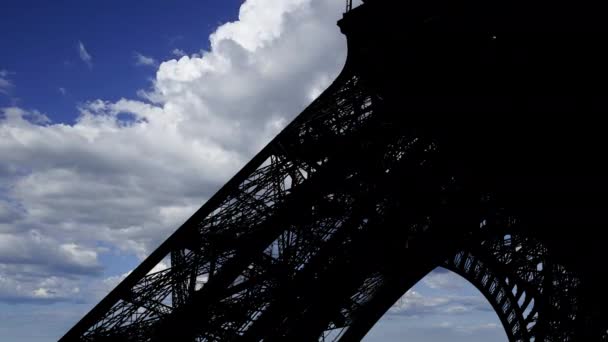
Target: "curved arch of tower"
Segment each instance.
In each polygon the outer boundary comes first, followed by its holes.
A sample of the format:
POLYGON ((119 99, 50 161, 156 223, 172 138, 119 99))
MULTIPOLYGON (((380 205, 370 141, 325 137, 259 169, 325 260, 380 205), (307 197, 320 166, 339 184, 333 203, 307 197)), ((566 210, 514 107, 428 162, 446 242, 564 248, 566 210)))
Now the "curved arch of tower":
POLYGON ((605 54, 596 39, 602 22, 594 8, 511 1, 368 1, 346 13, 338 25, 348 38, 349 56, 343 71, 329 88, 307 108, 105 298, 60 340, 66 341, 359 341, 400 296, 435 267, 442 266, 461 275, 482 292, 499 316, 510 341, 607 341, 606 297, 601 280, 606 273, 600 231, 606 227, 607 190, 604 165, 598 158, 606 146, 596 114, 606 112, 605 92, 590 88, 591 79, 606 76, 605 54), (157 273, 149 273, 161 260, 171 266, 157 273))

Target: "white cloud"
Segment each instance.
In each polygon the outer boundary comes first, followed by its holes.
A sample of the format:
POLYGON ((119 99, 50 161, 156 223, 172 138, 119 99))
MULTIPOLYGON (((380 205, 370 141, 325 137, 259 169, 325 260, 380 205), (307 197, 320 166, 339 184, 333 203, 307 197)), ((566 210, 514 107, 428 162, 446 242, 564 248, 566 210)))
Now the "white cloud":
POLYGON ((170 262, 166 261, 161 261, 148 272, 148 274, 152 274, 155 273, 168 269, 170 266, 170 262))
POLYGON ((65 88, 61 87, 59 87, 58 90, 62 95, 66 95, 67 94, 67 90, 65 88))
MULTIPOLYGON (((124 99, 114 102, 93 100, 79 107, 80 115, 74 124, 52 123, 40 112, 15 107, 0 109, 0 238, 3 247, 0 256, 0 275, 25 288, 32 298, 51 294, 51 287, 40 285, 42 280, 54 275, 85 274, 89 277, 98 277, 100 244, 143 258, 188 217, 287 123, 297 115, 336 76, 345 60, 345 40, 336 25, 344 4, 331 0, 248 0, 242 5, 238 21, 221 26, 211 37, 211 50, 162 62, 159 66, 153 86, 144 93, 150 101, 124 99), (19 270, 27 267, 34 276, 28 281, 19 278, 19 270)), ((80 57, 86 63, 92 66, 92 57, 79 41, 80 57)), ((84 291, 91 291, 81 283, 90 278, 80 278, 74 285, 84 291)))
POLYGON ((502 327, 500 324, 493 322, 472 322, 468 324, 449 322, 451 321, 444 321, 435 325, 436 328, 441 329, 450 330, 458 334, 469 335, 485 331, 494 331, 502 329, 502 327))
POLYGON ((411 316, 436 315, 444 314, 455 315, 466 313, 473 311, 486 311, 491 308, 490 304, 481 296, 432 295, 426 296, 417 291, 412 289, 403 296, 389 309, 388 314, 411 316))
POLYGON ((460 289, 469 284, 466 280, 455 273, 446 270, 441 268, 438 268, 432 272, 427 275, 423 280, 426 285, 433 289, 438 289, 451 290, 460 289))
MULTIPOLYGON (((15 107, 9 107, 7 108, 0 108, 0 112, 4 117, 4 122, 11 122, 15 124, 28 123, 32 123, 38 125, 47 123, 51 122, 49 118, 44 114, 36 110, 28 111, 15 107)), ((0 119, 0 123, 2 122, 0 119)), ((0 130, 2 129, 0 126, 0 130)))
POLYGON ((135 51, 134 55, 135 61, 135 65, 140 66, 156 66, 157 62, 154 58, 143 55, 135 51))
POLYGON ((176 48, 174 49, 173 49, 171 53, 177 57, 181 57, 186 55, 185 51, 181 49, 176 48))
POLYGON ((90 67, 92 67, 92 56, 89 54, 84 45, 80 40, 78 43, 78 50, 80 59, 86 64, 90 67))
POLYGON ((83 293, 78 285, 79 281, 71 277, 56 276, 54 275, 42 276, 29 274, 26 272, 35 272, 35 269, 25 268, 19 272, 9 269, 5 265, 0 265, 0 301, 9 303, 32 302, 39 302, 48 303, 62 301, 83 301, 83 293))
POLYGON ((463 332, 468 333, 473 333, 478 331, 487 330, 493 330, 502 329, 502 326, 496 323, 482 323, 478 324, 475 324, 467 326, 465 326, 461 328, 463 332))
POLYGON ((446 305, 451 301, 446 297, 426 297, 414 290, 410 290, 404 295, 389 309, 389 313, 393 314, 410 315, 416 315, 427 314, 430 312, 434 312, 438 307, 442 307, 446 305))
POLYGON ((467 307, 463 305, 454 305, 447 307, 442 311, 448 314, 459 314, 471 311, 471 308, 467 307))
POLYGON ((0 263, 15 265, 27 265, 39 267, 43 267, 54 273, 64 273, 68 274, 80 273, 89 274, 99 272, 101 267, 97 259, 97 252, 93 249, 89 249, 79 246, 74 243, 64 243, 44 234, 37 230, 31 230, 27 232, 20 232, 0 233, 0 263))

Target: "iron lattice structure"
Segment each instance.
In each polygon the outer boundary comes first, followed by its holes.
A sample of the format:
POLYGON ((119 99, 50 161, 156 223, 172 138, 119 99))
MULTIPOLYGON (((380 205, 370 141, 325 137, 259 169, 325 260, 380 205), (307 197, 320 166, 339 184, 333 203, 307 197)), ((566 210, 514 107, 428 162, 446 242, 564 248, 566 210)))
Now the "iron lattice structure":
MULTIPOLYGON (((572 92, 582 84, 581 55, 598 78, 606 70, 598 65, 602 55, 580 35, 561 36, 557 45, 552 40, 530 44, 564 12, 576 20, 571 8, 542 16, 543 3, 522 12, 517 2, 449 4, 440 1, 416 3, 371 0, 345 14, 339 25, 348 38, 349 56, 343 70, 333 84, 71 330, 60 341, 359 341, 396 300, 430 271, 440 265, 459 274, 476 286, 496 310, 510 341, 607 341, 607 325, 603 312, 606 302, 600 280, 606 268, 591 261, 602 259, 600 230, 604 228, 606 189, 594 171, 603 176, 603 167, 587 162, 606 145, 586 122, 584 135, 577 133, 572 121, 540 131, 548 114, 597 113, 603 94, 572 92), (555 64, 563 69, 558 81, 546 72, 555 64), (577 47, 576 54, 554 54, 564 46, 577 47), (165 270, 149 273, 160 261, 170 265, 165 270), (497 126, 478 114, 503 121, 497 126)), ((597 27, 587 25, 575 32, 597 33, 597 27)))

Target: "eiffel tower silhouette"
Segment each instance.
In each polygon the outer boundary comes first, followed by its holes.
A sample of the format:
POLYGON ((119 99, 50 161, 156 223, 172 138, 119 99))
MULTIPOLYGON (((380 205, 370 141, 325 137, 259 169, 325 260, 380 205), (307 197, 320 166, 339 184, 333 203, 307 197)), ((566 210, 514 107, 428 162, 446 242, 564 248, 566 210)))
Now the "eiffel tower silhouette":
POLYGON ((607 63, 605 21, 598 6, 581 0, 566 5, 547 1, 407 1, 369 0, 355 8, 347 1, 347 11, 338 23, 348 42, 348 56, 344 69, 331 86, 308 107, 72 329, 60 341, 359 341, 402 294, 438 265, 460 274, 482 292, 498 315, 510 341, 608 341, 605 237, 608 195, 605 132, 607 63), (166 270, 150 273, 160 261, 170 265, 166 270))

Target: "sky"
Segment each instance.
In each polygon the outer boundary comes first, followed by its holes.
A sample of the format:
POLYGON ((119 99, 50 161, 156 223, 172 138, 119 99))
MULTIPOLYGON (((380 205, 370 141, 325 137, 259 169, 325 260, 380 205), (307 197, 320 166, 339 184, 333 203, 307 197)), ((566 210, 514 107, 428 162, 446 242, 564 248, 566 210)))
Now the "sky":
MULTIPOLYGON (((0 341, 38 342, 57 340, 138 264, 207 200, 216 190, 331 83, 345 62, 346 44, 336 25, 344 9, 343 0, 149 0, 145 2, 106 0, 3 0, 0 6, 0 341)), ((370 332, 364 341, 507 341, 499 321, 484 298, 461 277, 438 268, 407 292, 370 332)))

